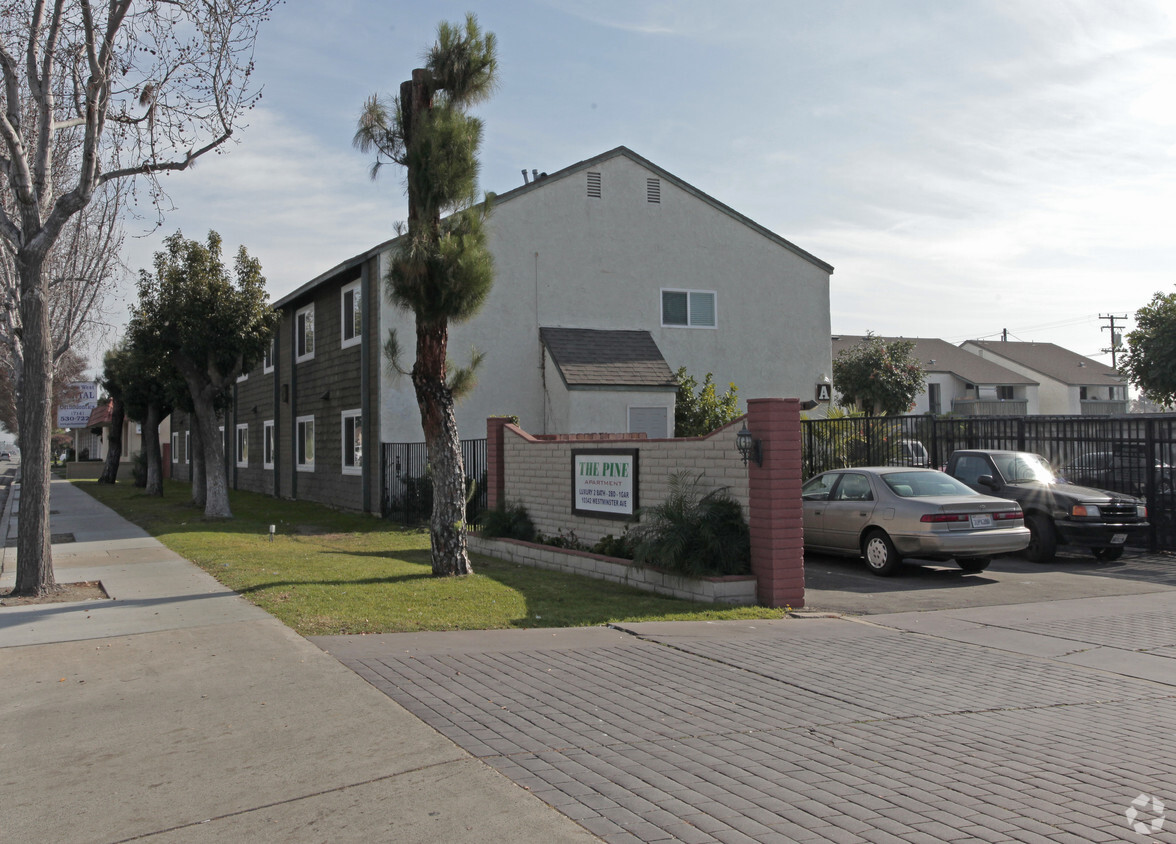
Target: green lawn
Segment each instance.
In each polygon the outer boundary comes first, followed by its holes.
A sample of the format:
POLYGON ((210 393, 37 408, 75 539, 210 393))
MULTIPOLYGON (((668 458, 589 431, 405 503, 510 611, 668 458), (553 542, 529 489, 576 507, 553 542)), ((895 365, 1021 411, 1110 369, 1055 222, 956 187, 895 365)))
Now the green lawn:
POLYGON ((164 498, 148 497, 127 481, 112 486, 75 480, 77 486, 158 538, 165 544, 303 635, 403 632, 407 631, 588 626, 623 621, 778 618, 786 611, 756 607, 732 608, 677 600, 594 579, 531 568, 478 555, 473 556, 475 575, 461 578, 435 578, 430 575, 428 533, 365 515, 339 512, 311 503, 280 500, 260 494, 231 491, 232 520, 207 520, 191 504, 188 484, 166 481, 164 498), (275 524, 278 532, 271 543, 268 525, 275 524))

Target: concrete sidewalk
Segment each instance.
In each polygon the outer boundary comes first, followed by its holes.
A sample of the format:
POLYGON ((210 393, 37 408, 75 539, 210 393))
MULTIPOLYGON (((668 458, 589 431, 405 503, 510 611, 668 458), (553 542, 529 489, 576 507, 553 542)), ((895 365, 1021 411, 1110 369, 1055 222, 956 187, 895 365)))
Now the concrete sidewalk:
MULTIPOLYGON (((52 547, 58 582, 100 580, 113 600, 0 608, 0 841, 117 842, 143 839, 172 842, 436 842, 440 841, 589 842, 597 838, 443 737, 338 662, 67 482, 53 481, 51 531, 63 541, 52 547)), ((3 549, 0 589, 14 585, 19 486, 14 486, 0 521, 3 549)))

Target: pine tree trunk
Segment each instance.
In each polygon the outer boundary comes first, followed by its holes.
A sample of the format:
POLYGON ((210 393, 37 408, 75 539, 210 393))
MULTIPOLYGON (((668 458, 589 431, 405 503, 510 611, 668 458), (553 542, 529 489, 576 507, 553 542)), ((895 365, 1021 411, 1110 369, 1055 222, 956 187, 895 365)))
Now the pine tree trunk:
POLYGON ((111 413, 111 439, 102 473, 98 479, 97 483, 115 484, 122 455, 122 433, 125 420, 125 410, 121 398, 112 398, 111 413))
POLYGON ((205 491, 204 514, 206 518, 232 518, 228 495, 227 475, 225 465, 223 440, 217 424, 217 419, 210 388, 207 397, 202 391, 191 390, 195 412, 195 421, 200 430, 200 437, 204 459, 205 491))
POLYGON ((52 355, 49 324, 48 285, 42 278, 42 260, 18 253, 16 259, 21 288, 20 312, 23 330, 23 373, 18 397, 21 459, 21 482, 18 517, 17 568, 14 595, 23 596, 45 595, 55 584, 52 562, 50 522, 50 459, 51 437, 52 355))
POLYGON ((162 470, 162 458, 159 439, 159 430, 161 410, 158 404, 149 403, 147 407, 146 419, 143 424, 143 447, 146 458, 146 495, 163 497, 162 470))
POLYGON ((197 507, 203 509, 207 499, 207 491, 203 442, 199 427, 193 413, 188 413, 188 419, 190 435, 189 439, 190 455, 189 453, 191 486, 192 492, 192 504, 197 507))
POLYGON ((432 571, 435 576, 467 575, 473 572, 467 549, 465 514, 465 476, 459 434, 457 429, 452 392, 445 383, 445 363, 447 340, 447 324, 444 320, 426 324, 417 318, 417 359, 412 370, 412 378, 417 397, 433 480, 433 508, 430 525, 432 571))

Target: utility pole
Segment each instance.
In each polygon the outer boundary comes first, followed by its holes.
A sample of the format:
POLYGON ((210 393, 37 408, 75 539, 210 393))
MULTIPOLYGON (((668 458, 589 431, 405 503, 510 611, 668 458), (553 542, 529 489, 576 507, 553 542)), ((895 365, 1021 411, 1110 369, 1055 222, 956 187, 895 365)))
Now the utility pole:
POLYGON ((1116 332, 1116 321, 1119 320, 1125 323, 1127 319, 1126 315, 1121 316, 1112 314, 1108 315, 1104 315, 1100 314, 1098 319, 1108 321, 1109 325, 1102 326, 1101 330, 1111 330, 1111 339, 1110 348, 1101 350, 1105 353, 1110 352, 1112 359, 1112 367, 1117 369, 1117 352, 1122 344, 1122 333, 1121 328, 1116 332))

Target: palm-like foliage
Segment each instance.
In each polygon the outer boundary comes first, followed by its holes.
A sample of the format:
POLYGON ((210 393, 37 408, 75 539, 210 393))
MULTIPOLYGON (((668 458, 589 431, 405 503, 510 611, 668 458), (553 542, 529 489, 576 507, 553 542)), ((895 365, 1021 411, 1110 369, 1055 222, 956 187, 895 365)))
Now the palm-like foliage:
POLYGON ((650 565, 690 575, 713 576, 744 574, 750 572, 750 532, 740 504, 731 498, 725 487, 703 492, 703 475, 683 471, 672 474, 669 479, 669 493, 663 503, 641 510, 641 523, 628 534, 633 542, 634 560, 638 565, 650 565))

